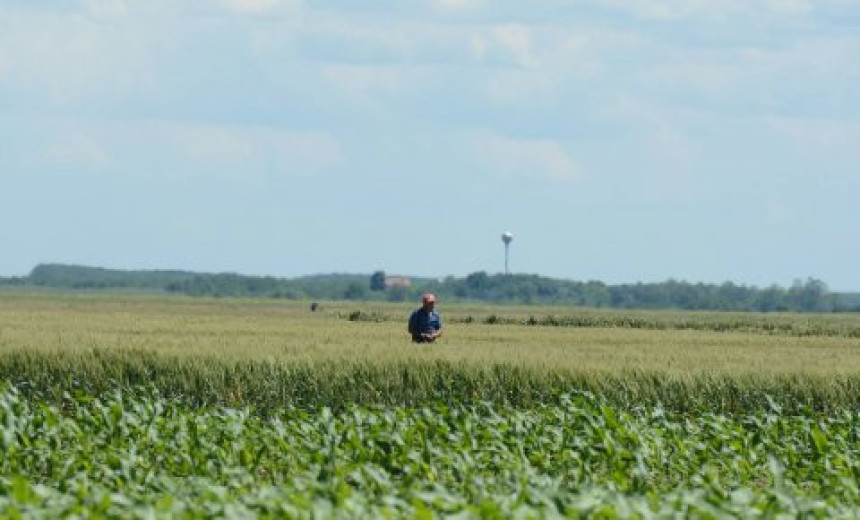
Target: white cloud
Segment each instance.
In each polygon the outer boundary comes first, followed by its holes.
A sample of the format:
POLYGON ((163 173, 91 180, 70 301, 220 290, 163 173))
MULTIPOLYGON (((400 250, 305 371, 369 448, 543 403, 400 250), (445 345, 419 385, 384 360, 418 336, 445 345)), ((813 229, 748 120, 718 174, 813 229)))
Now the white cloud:
POLYGON ((435 70, 431 67, 404 64, 370 65, 336 64, 328 64, 320 67, 321 74, 331 86, 344 94, 348 100, 369 103, 405 96, 413 92, 415 88, 423 83, 432 81, 435 70))
POLYGON ((507 24, 493 27, 490 32, 494 43, 506 52, 510 54, 516 64, 522 67, 531 68, 537 66, 538 63, 532 51, 532 38, 530 29, 526 26, 521 24, 507 24))
POLYGON ((312 58, 328 62, 367 63, 415 62, 423 59, 429 51, 438 49, 438 42, 441 38, 423 23, 403 22, 395 24, 352 19, 341 16, 314 17, 312 22, 302 27, 302 36, 306 54, 312 58))
POLYGON ((187 161, 201 166, 246 173, 252 175, 262 173, 269 175, 288 174, 312 174, 321 172, 337 166, 344 160, 339 140, 326 133, 318 132, 302 132, 275 128, 185 123, 159 123, 142 128, 143 138, 159 142, 168 150, 187 161))
POLYGON ((501 70, 487 74, 485 80, 487 96, 489 101, 502 106, 534 106, 552 100, 555 93, 555 84, 551 76, 552 75, 519 71, 501 70))
POLYGON ((766 126, 787 142, 787 148, 795 152, 799 152, 810 157, 814 157, 841 162, 855 162, 860 160, 860 122, 834 119, 789 117, 779 116, 768 116, 763 119, 766 126))
POLYGON ((738 60, 728 59, 728 56, 705 52, 691 52, 672 56, 663 56, 663 61, 655 64, 642 72, 638 79, 645 83, 653 85, 662 85, 665 89, 682 90, 688 93, 702 94, 710 99, 720 99, 731 98, 737 95, 737 90, 748 76, 743 75, 743 69, 738 60))
MULTIPOLYGON (((596 122, 606 128, 621 123, 618 132, 629 133, 630 123, 652 155, 669 164, 684 168, 694 164, 701 150, 673 114, 679 105, 710 111, 765 109, 814 104, 829 98, 831 109, 850 97, 860 45, 856 37, 810 31, 796 37, 783 31, 780 45, 758 46, 729 25, 690 48, 679 46, 647 24, 570 18, 531 24, 509 17, 472 16, 452 24, 443 17, 422 18, 428 9, 400 9, 395 17, 353 9, 313 9, 297 0, 218 0, 203 7, 163 0, 151 0, 158 8, 124 0, 78 0, 85 10, 0 10, 0 81, 39 101, 42 93, 59 105, 74 106, 80 101, 123 110, 156 110, 156 115, 187 110, 194 114, 224 106, 214 117, 233 118, 241 110, 290 112, 283 107, 294 104, 303 117, 319 118, 325 126, 347 117, 419 119, 443 126, 493 119, 509 128, 519 119, 551 124, 532 133, 551 136, 560 143, 568 129, 591 117, 591 124, 606 114, 605 106, 620 98, 635 99, 652 107, 649 112, 624 112, 623 102, 610 117, 596 122), (554 108, 587 116, 568 125, 551 120, 554 108), (227 77, 236 82, 236 102, 231 105, 230 88, 217 86, 205 92, 201 89, 227 77), (301 24, 276 15, 305 7, 308 11, 301 24), (232 38, 213 52, 209 40, 228 31, 232 38), (197 101, 191 91, 202 93, 198 107, 176 104, 197 101), (253 74, 259 85, 241 79, 253 74), (259 105, 240 97, 263 99, 259 105), (721 38, 728 35, 733 44, 726 46, 721 38), (290 92, 280 104, 279 91, 290 92), (810 88, 821 95, 809 96, 810 88)), ((713 19, 728 15, 772 12, 799 13, 810 10, 810 0, 592 0, 592 4, 645 17, 713 19)), ((217 125, 212 128, 177 132, 189 158, 221 154, 223 162, 240 162, 260 151, 259 141, 217 125)), ((431 5, 441 9, 473 9, 481 6, 482 0, 439 0, 431 5)))
POLYGON ((67 131, 62 135, 57 137, 56 141, 48 148, 47 155, 50 161, 61 166, 79 167, 101 169, 111 166, 114 162, 102 143, 96 138, 84 132, 79 131, 67 131))
POLYGON ((93 16, 102 19, 111 18, 126 15, 128 12, 128 6, 125 0, 85 0, 84 3, 86 11, 93 16))
POLYGON ((220 0, 220 4, 226 8, 235 12, 239 13, 257 15, 278 10, 284 10, 295 11, 301 9, 302 5, 302 0, 220 0))
POLYGON ((518 139, 495 135, 487 135, 475 139, 475 152, 492 172, 506 176, 525 177, 535 179, 548 179, 557 181, 574 182, 581 180, 585 175, 561 143, 548 139, 518 139))
POLYGON ((322 174, 340 166, 344 160, 341 144, 337 138, 326 132, 297 130, 271 127, 201 123, 184 121, 104 122, 85 122, 74 120, 36 118, 23 122, 29 132, 47 145, 40 149, 28 150, 28 162, 49 171, 59 167, 98 176, 107 170, 123 175, 206 177, 218 177, 246 180, 322 174))
POLYGON ((248 132, 243 132, 231 127, 223 125, 181 124, 166 124, 162 131, 168 140, 184 155, 196 162, 223 165, 240 165, 252 160, 260 153, 262 146, 261 137, 248 132))
POLYGON ((639 50, 646 44, 641 36, 633 32, 609 29, 581 28, 573 28, 561 26, 540 28, 536 38, 538 59, 545 69, 551 70, 557 74, 566 74, 579 79, 592 79, 605 75, 612 63, 613 56, 628 55, 639 50))
POLYGON ((766 9, 777 14, 792 16, 801 16, 809 14, 813 9, 813 4, 812 0, 766 0, 765 3, 766 9))
MULTIPOLYGON (((128 18, 117 19, 115 23, 101 23, 98 17, 112 16, 124 9, 122 2, 92 2, 84 11, 62 12, 47 12, 20 10, 0 11, 0 52, 5 56, 7 72, 6 83, 28 94, 47 94, 47 100, 53 104, 69 104, 82 98, 103 100, 109 95, 117 95, 150 85, 153 77, 152 54, 157 45, 151 29, 128 18)), ((39 98, 43 105, 46 100, 39 98)))
MULTIPOLYGON (((601 6, 613 8, 643 19, 660 21, 693 20, 722 22, 736 17, 765 16, 772 15, 794 17, 802 17, 813 11, 815 3, 810 0, 593 0, 601 6)), ((838 1, 819 2, 833 4, 838 3, 838 1)))
POLYGON ((860 76, 857 57, 860 52, 860 38, 853 36, 812 35, 795 38, 782 44, 733 46, 681 49, 654 49, 654 62, 647 66, 630 72, 626 90, 645 93, 669 106, 674 105, 692 106, 715 113, 801 113, 857 111, 850 101, 860 76))
POLYGON ((606 116, 614 121, 614 126, 620 129, 616 138, 619 143, 627 142, 627 153, 637 156, 651 164, 640 163, 639 169, 652 175, 654 181, 664 189, 676 195, 684 195, 692 189, 705 153, 701 144, 694 136, 690 128, 697 128, 704 124, 701 115, 651 103, 622 94, 606 111, 606 116), (627 135, 626 139, 621 137, 622 132, 627 135))
POLYGON ((747 2, 743 0, 596 0, 599 4, 615 8, 645 19, 660 20, 675 20, 693 17, 716 18, 722 18, 739 12, 747 2))
POLYGON ((488 4, 487 0, 431 0, 432 5, 438 10, 444 12, 455 12, 474 11, 484 7, 488 4))
POLYGON ((541 65, 535 38, 543 29, 520 23, 509 23, 505 24, 485 24, 458 28, 461 35, 460 41, 466 42, 462 51, 479 63, 487 64, 495 66, 509 66, 533 69, 541 65))

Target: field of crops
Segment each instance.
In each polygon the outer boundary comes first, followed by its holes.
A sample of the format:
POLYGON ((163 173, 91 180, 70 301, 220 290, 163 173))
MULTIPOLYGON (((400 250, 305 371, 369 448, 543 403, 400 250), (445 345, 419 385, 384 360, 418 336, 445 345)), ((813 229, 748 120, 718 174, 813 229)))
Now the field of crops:
POLYGON ((569 308, 442 306, 448 332, 441 343, 417 349, 403 331, 410 305, 323 303, 319 312, 310 312, 306 303, 254 300, 199 300, 136 295, 15 293, 0 291, 0 517, 228 518, 679 518, 860 517, 860 317, 852 315, 764 315, 703 313, 609 312, 569 308))

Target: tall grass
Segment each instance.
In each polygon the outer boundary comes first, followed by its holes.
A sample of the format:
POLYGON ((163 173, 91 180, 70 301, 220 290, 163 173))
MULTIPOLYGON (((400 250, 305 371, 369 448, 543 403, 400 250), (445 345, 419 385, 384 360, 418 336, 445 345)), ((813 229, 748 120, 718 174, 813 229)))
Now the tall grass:
POLYGON ((810 375, 734 376, 723 374, 673 375, 639 370, 621 374, 568 370, 545 371, 511 364, 477 365, 434 360, 404 362, 336 361, 303 362, 227 361, 210 357, 166 356, 143 351, 94 350, 89 352, 59 353, 24 351, 0 353, 0 380, 10 381, 32 397, 58 402, 67 394, 101 395, 119 388, 155 387, 164 395, 196 404, 250 405, 264 410, 286 406, 343 408, 352 404, 415 405, 493 402, 525 408, 556 403, 565 395, 577 391, 598 394, 608 402, 625 409, 656 405, 679 412, 737 413, 778 408, 785 411, 822 413, 860 407, 860 375, 826 377, 810 375))
POLYGON ((306 304, 257 300, 200 300, 129 295, 31 294, 0 294, 0 378, 16 382, 25 392, 60 398, 63 392, 101 393, 117 387, 153 385, 166 394, 201 403, 249 404, 269 408, 286 404, 341 407, 349 403, 418 404, 487 401, 525 407, 554 402, 573 389, 593 392, 624 408, 658 404, 674 410, 735 412, 771 406, 774 401, 789 410, 829 410, 856 406, 860 398, 860 340, 845 333, 858 327, 858 316, 780 316, 707 313, 643 313, 630 315, 580 309, 553 308, 454 306, 444 307, 447 331, 443 340, 429 347, 412 346, 404 329, 410 305, 385 305, 364 309, 352 304, 323 303, 321 311, 310 312, 306 304), (529 314, 551 317, 566 326, 529 324, 529 314), (650 323, 655 326, 573 326, 580 322, 599 323, 650 323), (772 333, 793 327, 810 334, 772 333), (699 329, 683 324, 706 323, 699 329), (369 322, 361 313, 372 313, 369 322))
MULTIPOLYGON (((482 309, 473 307, 471 312, 460 309, 450 317, 449 322, 461 324, 481 323, 491 325, 512 325, 538 327, 611 328, 670 331, 675 330, 726 332, 740 332, 803 337, 818 336, 860 338, 860 315, 850 314, 748 313, 732 312, 674 311, 630 311, 545 307, 527 308, 522 306, 506 308, 488 307, 482 309)), ((402 319, 398 313, 377 310, 367 311, 359 309, 344 313, 338 316, 349 321, 386 322, 396 322, 402 319)))

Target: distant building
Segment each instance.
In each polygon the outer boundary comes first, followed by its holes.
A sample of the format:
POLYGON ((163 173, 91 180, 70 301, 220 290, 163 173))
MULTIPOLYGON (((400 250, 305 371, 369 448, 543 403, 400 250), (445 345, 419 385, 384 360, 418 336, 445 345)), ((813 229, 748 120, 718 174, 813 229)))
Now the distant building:
POLYGON ((411 286, 411 281, 408 277, 402 276, 386 276, 384 283, 386 288, 393 287, 405 287, 407 288, 411 286))

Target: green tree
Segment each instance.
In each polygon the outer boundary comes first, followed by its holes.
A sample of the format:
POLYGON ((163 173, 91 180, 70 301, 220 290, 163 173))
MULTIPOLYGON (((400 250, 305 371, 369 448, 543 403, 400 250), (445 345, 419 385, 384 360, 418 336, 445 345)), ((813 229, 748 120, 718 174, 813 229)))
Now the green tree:
POLYGON ((407 301, 410 296, 410 292, 408 288, 402 287, 391 287, 387 292, 387 301, 400 302, 407 301))
POLYGON ((370 289, 373 291, 381 291, 385 290, 385 271, 380 270, 373 273, 370 278, 370 289))
POLYGON ((344 293, 344 298, 348 300, 361 300, 366 299, 367 294, 367 290, 365 286, 359 283, 353 282, 348 285, 344 293))

